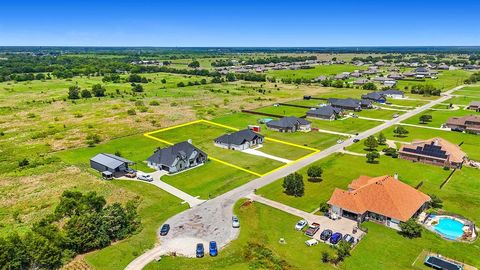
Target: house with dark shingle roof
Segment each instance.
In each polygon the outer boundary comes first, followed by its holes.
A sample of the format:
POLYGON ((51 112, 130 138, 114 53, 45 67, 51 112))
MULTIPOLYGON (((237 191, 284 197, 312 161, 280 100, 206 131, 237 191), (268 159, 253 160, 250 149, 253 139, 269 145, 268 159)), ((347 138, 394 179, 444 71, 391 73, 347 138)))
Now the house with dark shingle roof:
POLYGON ((428 207, 427 204, 431 200, 429 196, 406 184, 394 177, 387 175, 373 178, 368 176, 361 176, 357 179, 352 181, 347 190, 336 188, 328 202, 330 208, 329 212, 338 216, 352 219, 360 223, 366 220, 370 220, 380 223, 398 230, 400 222, 406 222, 411 218, 417 216, 428 207))
POLYGON ((456 130, 465 131, 469 133, 480 134, 480 116, 476 115, 466 115, 468 116, 458 117, 452 117, 448 119, 444 125, 444 126, 453 130, 456 130))
POLYGON ((249 129, 244 129, 233 133, 225 134, 215 139, 214 142, 215 146, 228 149, 237 150, 244 150, 254 146, 262 144, 264 141, 264 136, 261 135, 249 129))
POLYGON ((335 98, 329 98, 327 101, 330 105, 336 108, 340 108, 345 110, 349 110, 360 111, 364 108, 372 108, 373 106, 371 101, 369 100, 364 100, 366 99, 361 100, 350 98, 343 99, 335 98))
POLYGON ((134 164, 134 162, 112 154, 100 153, 90 159, 90 164, 91 168, 103 173, 105 172, 109 172, 108 175, 112 175, 114 177, 118 177, 123 176, 128 168, 128 166, 134 164))
POLYGON ((362 100, 363 99, 369 100, 380 103, 385 103, 387 99, 386 97, 383 93, 379 92, 371 92, 369 93, 361 96, 362 100))
POLYGON ((343 109, 339 108, 336 108, 330 105, 326 105, 328 106, 324 106, 317 108, 312 109, 307 112, 307 117, 311 118, 327 120, 334 120, 340 115, 343 113, 343 109))
POLYGON ((175 173, 204 164, 207 160, 208 156, 207 154, 196 147, 189 141, 184 141, 168 147, 162 148, 157 148, 154 152, 154 154, 147 159, 147 163, 149 167, 159 170, 163 170, 169 173, 175 173))
POLYGON ((284 117, 278 120, 273 120, 266 123, 267 128, 271 130, 282 132, 293 132, 300 131, 307 132, 311 131, 311 122, 302 118, 294 117, 284 117))

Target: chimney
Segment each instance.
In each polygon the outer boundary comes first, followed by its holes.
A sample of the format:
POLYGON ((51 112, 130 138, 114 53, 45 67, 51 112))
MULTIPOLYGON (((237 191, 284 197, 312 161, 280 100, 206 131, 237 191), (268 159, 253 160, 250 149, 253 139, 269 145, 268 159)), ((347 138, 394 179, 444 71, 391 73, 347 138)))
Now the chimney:
POLYGON ((398 180, 398 173, 395 173, 393 177, 394 177, 395 180, 398 180))

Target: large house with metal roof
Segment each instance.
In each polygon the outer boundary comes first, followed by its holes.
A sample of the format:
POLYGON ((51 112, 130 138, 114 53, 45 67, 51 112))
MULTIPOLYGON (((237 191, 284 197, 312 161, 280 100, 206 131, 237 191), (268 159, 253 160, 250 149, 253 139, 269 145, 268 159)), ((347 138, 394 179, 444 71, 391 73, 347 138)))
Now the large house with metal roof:
POLYGON ((225 134, 215 139, 214 142, 215 146, 228 149, 237 150, 244 150, 257 145, 263 144, 264 140, 264 136, 261 135, 249 129, 244 129, 233 133, 225 134))
POLYGON ((344 190, 336 188, 328 202, 330 214, 355 220, 361 222, 368 220, 374 221, 395 229, 399 230, 399 224, 419 215, 422 211, 426 209, 429 201, 431 200, 429 196, 406 184, 399 180, 397 176, 386 176, 377 177, 361 176, 357 179, 352 181, 348 186, 348 190, 344 190))
POLYGON ((103 176, 107 178, 123 176, 130 165, 134 164, 134 162, 112 154, 104 153, 100 153, 90 159, 90 167, 102 173, 103 176))
POLYGON ((169 173, 175 173, 204 164, 207 160, 208 157, 207 154, 196 147, 189 141, 184 141, 168 147, 162 148, 157 148, 151 156, 147 159, 147 163, 149 167, 159 170, 163 170, 169 173))
POLYGON ((385 103, 387 100, 386 96, 380 92, 371 92, 366 94, 365 94, 360 97, 363 99, 369 100, 380 103, 385 103))
POLYGON ((300 131, 307 132, 311 131, 311 122, 302 118, 294 117, 284 117, 278 120, 273 120, 266 123, 267 128, 271 130, 282 132, 293 132, 300 131))

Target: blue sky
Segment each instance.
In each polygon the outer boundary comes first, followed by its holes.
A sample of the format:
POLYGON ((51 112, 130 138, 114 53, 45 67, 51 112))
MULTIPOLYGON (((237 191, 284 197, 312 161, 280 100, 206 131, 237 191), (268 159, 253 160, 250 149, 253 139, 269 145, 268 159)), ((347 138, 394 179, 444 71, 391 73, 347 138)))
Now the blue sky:
POLYGON ((129 1, 92 0, 80 1, 12 1, 2 0, 0 20, 0 45, 113 46, 280 46, 381 46, 480 45, 480 0, 434 1, 428 0, 374 1, 306 1, 300 0, 287 2, 266 0, 222 1, 147 1, 143 0, 129 1))

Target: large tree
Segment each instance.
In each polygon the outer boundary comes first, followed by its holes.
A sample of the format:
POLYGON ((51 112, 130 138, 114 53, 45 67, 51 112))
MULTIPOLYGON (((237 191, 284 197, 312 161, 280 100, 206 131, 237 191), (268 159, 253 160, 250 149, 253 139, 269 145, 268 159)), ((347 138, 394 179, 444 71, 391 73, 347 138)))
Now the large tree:
POLYGON ((409 130, 407 130, 402 126, 397 126, 393 131, 394 135, 395 134, 394 136, 399 137, 403 137, 410 132, 407 131, 409 130))
POLYGON ((300 197, 304 195, 304 185, 303 178, 302 174, 294 173, 289 175, 284 178, 283 187, 285 189, 285 193, 296 197, 300 197))
POLYGON ((78 85, 74 85, 74 86, 69 87, 68 94, 68 98, 71 99, 79 99, 80 97, 80 87, 78 85))
POLYGON ((321 167, 316 165, 313 165, 309 167, 307 171, 307 174, 311 179, 318 180, 316 179, 321 178, 323 171, 321 167))
POLYGON ((375 160, 380 157, 379 153, 376 151, 371 151, 366 154, 367 162, 369 163, 373 163, 377 162, 375 160))
POLYGON ((381 132, 378 136, 378 143, 381 145, 385 145, 387 140, 384 134, 381 132))
POLYGON ((106 89, 100 84, 96 84, 92 86, 92 92, 95 97, 100 97, 105 96, 106 89))
POLYGON ((364 145, 368 148, 369 151, 371 151, 378 147, 378 142, 376 138, 372 135, 371 135, 364 141, 364 145))

